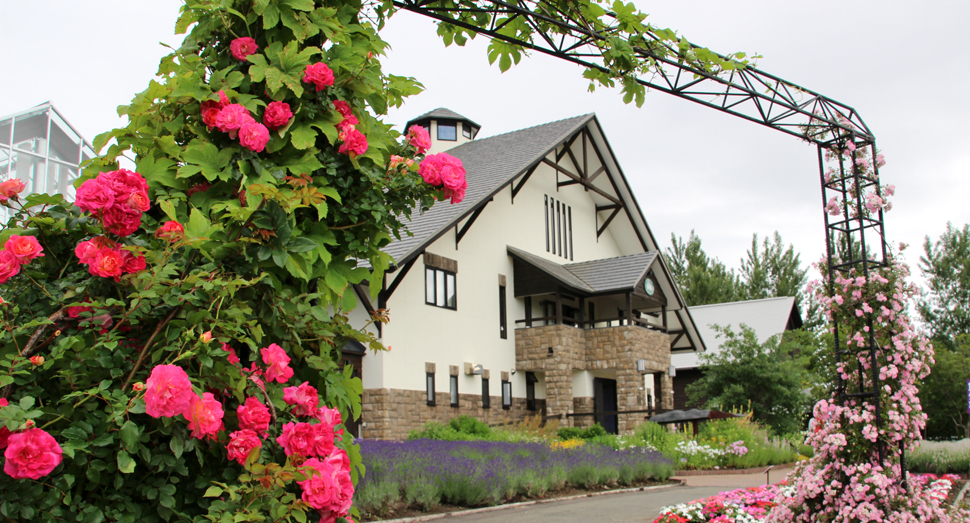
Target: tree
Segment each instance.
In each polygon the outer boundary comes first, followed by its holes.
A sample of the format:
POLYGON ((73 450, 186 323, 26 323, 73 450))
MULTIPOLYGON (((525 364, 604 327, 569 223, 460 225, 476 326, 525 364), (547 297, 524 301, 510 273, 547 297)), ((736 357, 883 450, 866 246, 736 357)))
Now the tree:
POLYGON ((804 303, 803 291, 807 275, 807 268, 802 268, 799 254, 794 252, 794 247, 790 243, 785 249, 779 232, 775 231, 770 239, 766 237, 759 247, 757 232, 753 235, 750 249, 746 252, 746 258, 741 260, 740 277, 742 283, 741 288, 745 299, 756 299, 785 296, 795 297, 797 305, 801 308, 804 303))
POLYGON ((707 408, 728 409, 734 407, 749 407, 754 419, 767 425, 778 435, 801 431, 809 403, 809 397, 805 391, 812 385, 810 376, 806 369, 808 363, 805 355, 799 355, 794 349, 797 345, 783 343, 779 336, 775 336, 763 343, 759 343, 756 332, 742 323, 737 333, 729 327, 713 326, 723 340, 720 353, 701 354, 701 368, 704 376, 687 388, 692 402, 699 403, 704 402, 707 408))
POLYGON ((970 377, 970 335, 959 335, 953 342, 952 348, 941 347, 936 350, 935 363, 931 367, 931 373, 922 382, 919 393, 920 403, 928 418, 924 435, 931 439, 970 438, 970 415, 967 411, 967 381, 970 377))
POLYGON ((928 283, 928 297, 919 303, 920 315, 929 329, 936 344, 952 347, 959 336, 970 334, 970 225, 966 225, 961 229, 954 228, 952 224, 948 222, 946 230, 934 244, 927 235, 924 242, 924 255, 920 259, 920 268, 928 283))
POLYGON ((679 288, 688 305, 702 305, 735 301, 741 298, 740 282, 734 272, 717 259, 709 257, 703 250, 700 239, 692 229, 687 242, 671 233, 671 245, 666 252, 666 259, 679 288))

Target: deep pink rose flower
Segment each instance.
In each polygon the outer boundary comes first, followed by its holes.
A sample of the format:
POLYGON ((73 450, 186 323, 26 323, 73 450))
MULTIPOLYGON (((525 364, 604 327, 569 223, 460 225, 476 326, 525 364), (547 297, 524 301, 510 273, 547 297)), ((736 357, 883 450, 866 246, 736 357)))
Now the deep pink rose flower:
POLYGON ((253 121, 245 123, 240 129, 239 136, 240 144, 249 149, 255 152, 262 152, 266 144, 269 140, 269 131, 265 125, 253 121))
POLYGON ((238 421, 241 429, 254 431, 262 437, 266 436, 271 419, 271 415, 268 408, 255 397, 248 397, 244 403, 237 408, 238 421))
POLYGON ((326 88, 326 87, 334 85, 334 75, 331 69, 324 63, 317 63, 306 66, 303 81, 305 82, 314 84, 316 88, 316 91, 320 91, 326 88))
MULTIPOLYGON (((216 120, 222 108, 212 107, 203 107, 201 114, 202 114, 203 123, 208 127, 210 131, 217 125, 216 120)), ((203 102, 204 105, 207 102, 203 102)))
POLYGON ((405 138, 410 144, 416 148, 417 154, 424 154, 431 148, 431 140, 428 130, 421 126, 415 125, 410 127, 405 138))
POLYGON ((321 461, 315 458, 310 458, 303 463, 303 467, 309 468, 304 472, 309 476, 306 480, 297 482, 303 490, 302 499, 313 508, 320 510, 325 510, 329 512, 335 500, 338 487, 335 483, 332 465, 325 460, 321 461))
POLYGON ((229 104, 222 109, 216 118, 216 125, 220 131, 229 133, 232 131, 237 131, 246 123, 254 120, 247 109, 243 106, 239 104, 229 104))
POLYGON ((341 122, 337 124, 337 128, 340 133, 348 132, 354 129, 359 122, 356 117, 352 116, 348 118, 344 118, 341 122))
POLYGON ((450 189, 446 187, 443 191, 444 198, 451 198, 451 204, 459 203, 464 199, 466 188, 462 187, 458 189, 450 189))
POLYGON ((354 489, 350 472, 350 462, 349 457, 344 450, 335 447, 333 452, 325 459, 332 466, 334 483, 338 487, 331 506, 331 510, 339 517, 346 515, 351 508, 354 489))
POLYGON ((33 428, 12 434, 8 437, 8 445, 4 452, 5 459, 4 472, 14 479, 38 479, 48 474, 62 462, 62 449, 54 438, 44 430, 37 428, 33 428))
POLYGON ((130 210, 127 206, 115 204, 102 213, 102 219, 105 229, 110 232, 119 236, 128 236, 137 231, 141 224, 141 219, 142 211, 130 210))
POLYGON ((166 221, 156 232, 156 237, 174 242, 182 238, 184 234, 184 228, 180 223, 173 221, 166 221))
POLYGON ((130 274, 139 272, 146 269, 147 265, 145 258, 142 256, 138 256, 129 251, 123 250, 121 252, 123 260, 124 260, 122 270, 125 274, 130 274))
POLYGON ((351 109, 349 105, 346 101, 340 100, 332 101, 335 108, 345 119, 353 116, 351 109))
POLYGON ((143 190, 132 190, 127 197, 122 203, 130 210, 144 212, 150 210, 151 203, 147 192, 143 190))
POLYGON ((87 179, 77 190, 74 204, 83 210, 90 212, 95 213, 114 205, 114 193, 113 189, 102 184, 100 178, 87 179))
POLYGON ((14 255, 21 264, 24 264, 35 258, 44 256, 42 247, 34 236, 27 236, 11 235, 4 245, 4 249, 14 255))
POLYGON ((357 156, 362 155, 368 150, 368 143, 366 137, 359 131, 355 129, 350 129, 341 133, 340 136, 343 141, 338 150, 338 152, 350 155, 352 154, 357 156))
POLYGON ((227 446, 228 458, 236 461, 242 466, 245 462, 252 450, 261 447, 261 442, 255 431, 244 429, 230 433, 230 441, 227 446))
MULTIPOLYGON (((320 421, 325 425, 327 425, 334 429, 343 423, 341 413, 336 409, 332 409, 326 406, 323 406, 318 408, 314 417, 320 421)), ((335 433, 338 437, 342 437, 344 430, 340 429, 335 431, 335 433)))
POLYGON ((139 173, 120 168, 118 171, 104 172, 99 174, 98 178, 100 183, 111 188, 114 192, 114 197, 116 201, 126 201, 133 190, 147 193, 149 188, 146 180, 139 173))
POLYGON ((159 365, 154 367, 146 383, 145 401, 147 414, 155 418, 164 417, 173 417, 184 412, 196 396, 193 392, 191 383, 185 371, 176 365, 159 365))
POLYGON ((75 253, 82 264, 90 264, 97 255, 100 250, 100 248, 96 242, 92 240, 86 240, 88 241, 83 241, 78 244, 75 249, 75 253))
POLYGON ((6 200, 16 196, 25 189, 25 184, 20 179, 14 178, 10 178, 0 183, 0 200, 6 200))
POLYGON ((215 436, 223 426, 222 420, 224 415, 222 404, 214 398, 213 393, 205 392, 201 398, 193 394, 191 397, 191 402, 182 414, 189 422, 189 428, 192 432, 191 435, 198 439, 203 439, 207 436, 215 436))
POLYGON ((21 264, 15 255, 11 252, 3 249, 0 253, 0 284, 4 283, 12 277, 19 273, 21 264))
POLYGON ((288 365, 290 359, 282 348, 278 345, 274 343, 268 347, 260 349, 263 362, 269 366, 266 370, 266 377, 267 381, 276 381, 279 383, 285 383, 289 378, 293 376, 293 370, 288 365))
POLYGON ((315 417, 317 413, 319 401, 319 397, 316 389, 307 382, 305 382, 296 387, 287 387, 283 389, 284 393, 284 401, 289 405, 295 405, 294 414, 298 416, 308 416, 315 417))
POLYGON ((287 125, 293 116, 290 107, 286 102, 274 101, 268 104, 263 117, 263 123, 269 130, 275 130, 287 125))
POLYGON ((298 423, 290 422, 284 425, 282 435, 275 440, 282 446, 287 456, 298 454, 306 457, 317 456, 327 456, 334 448, 334 434, 331 428, 321 424, 312 425, 308 423, 298 423))
POLYGON ((104 277, 119 277, 123 272, 125 261, 121 252, 115 249, 107 248, 101 248, 89 264, 89 272, 93 275, 104 277))
POLYGON ((229 353, 227 357, 227 361, 232 365, 236 365, 240 363, 240 361, 234 349, 226 343, 223 343, 221 349, 229 353))
POLYGON ((255 54, 259 47, 258 46, 253 38, 249 37, 241 37, 233 40, 230 44, 230 50, 233 57, 239 60, 245 61, 247 56, 255 54))
POLYGON ((93 310, 92 307, 84 306, 74 306, 68 308, 67 312, 69 317, 73 319, 79 318, 81 314, 85 312, 89 312, 93 310))
MULTIPOLYGON (((6 427, 0 424, 0 451, 7 447, 8 439, 11 433, 6 427)), ((0 408, 8 406, 8 400, 4 398, 0 398, 0 408)))

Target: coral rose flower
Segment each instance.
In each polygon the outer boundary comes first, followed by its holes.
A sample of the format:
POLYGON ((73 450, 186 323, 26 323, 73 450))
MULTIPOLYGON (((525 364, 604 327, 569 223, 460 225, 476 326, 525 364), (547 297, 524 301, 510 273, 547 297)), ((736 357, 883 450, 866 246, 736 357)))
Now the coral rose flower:
POLYGON ((269 103, 265 111, 263 119, 263 123, 269 130, 275 130, 287 125, 293 116, 290 107, 286 102, 274 101, 269 103))
POLYGON ((269 366, 266 370, 265 376, 268 381, 276 381, 279 383, 285 383, 294 373, 293 369, 288 366, 290 359, 279 345, 273 343, 269 347, 260 349, 263 362, 269 366))
POLYGON ((269 131, 265 125, 253 121, 245 123, 240 129, 238 137, 241 145, 255 152, 262 152, 269 139, 269 131))
POLYGON ((11 252, 7 250, 2 250, 0 253, 0 284, 3 284, 11 278, 19 273, 21 264, 15 255, 11 252))
POLYGON ((4 472, 14 479, 32 479, 36 480, 48 474, 62 462, 62 449, 54 438, 44 430, 37 428, 31 428, 20 432, 10 435, 4 453, 5 459, 4 472))
POLYGON ((184 412, 190 406, 193 399, 198 397, 193 393, 191 383, 185 371, 176 365, 159 365, 154 367, 147 381, 145 397, 146 413, 154 418, 165 417, 173 417, 184 412))
POLYGON ((266 436, 271 419, 271 415, 268 408, 255 397, 248 397, 244 403, 237 408, 238 421, 241 429, 254 431, 262 437, 266 436))
POLYGON ((4 249, 14 255, 21 264, 24 264, 35 258, 44 256, 42 247, 34 236, 27 236, 11 235, 4 245, 4 249))
POLYGON ((230 50, 233 57, 239 60, 245 61, 247 56, 255 54, 259 48, 254 39, 250 37, 241 37, 233 40, 230 44, 230 50))
POLYGON ((244 429, 230 433, 230 441, 227 446, 228 458, 236 461, 242 466, 245 462, 252 450, 261 447, 261 442, 255 431, 244 429))
POLYGON ((166 221, 156 232, 156 237, 174 242, 180 239, 184 236, 184 229, 182 225, 175 221, 166 221))
POLYGON ((123 255, 118 250, 107 248, 102 248, 91 261, 89 265, 89 272, 94 275, 102 277, 118 277, 122 274, 125 263, 123 255))
POLYGON ((24 182, 16 178, 11 178, 0 183, 0 201, 15 197, 26 188, 24 182))
POLYGON ((325 63, 317 63, 306 66, 303 81, 307 83, 311 83, 315 85, 317 91, 324 90, 326 87, 334 85, 334 75, 331 69, 325 63))
POLYGON ((191 436, 199 439, 203 439, 207 436, 215 436, 223 426, 223 421, 224 411, 221 403, 215 399, 213 393, 205 392, 201 398, 193 394, 191 397, 191 402, 182 414, 189 422, 189 429, 192 431, 191 436))

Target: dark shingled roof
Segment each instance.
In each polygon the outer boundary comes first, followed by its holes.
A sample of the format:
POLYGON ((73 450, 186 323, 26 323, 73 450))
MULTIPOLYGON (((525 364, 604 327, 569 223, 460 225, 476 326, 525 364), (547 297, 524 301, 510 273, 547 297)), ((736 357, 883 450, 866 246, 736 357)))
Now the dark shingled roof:
POLYGON ((630 255, 562 265, 508 245, 508 252, 548 274, 561 282, 578 290, 594 293, 631 289, 643 278, 657 257, 657 252, 647 252, 630 255))
POLYGON ((398 265, 409 259, 416 249, 430 242, 509 183, 518 175, 540 160, 556 147, 594 118, 592 113, 486 138, 472 141, 451 149, 447 153, 461 160, 465 169, 468 188, 464 200, 456 205, 441 201, 423 214, 413 214, 407 228, 414 236, 402 236, 402 240, 395 240, 382 250, 392 256, 398 265))
POLYGON ((438 108, 412 119, 406 124, 405 129, 409 128, 412 123, 427 119, 446 119, 463 120, 467 121, 476 127, 481 127, 480 125, 465 117, 446 108, 438 108))

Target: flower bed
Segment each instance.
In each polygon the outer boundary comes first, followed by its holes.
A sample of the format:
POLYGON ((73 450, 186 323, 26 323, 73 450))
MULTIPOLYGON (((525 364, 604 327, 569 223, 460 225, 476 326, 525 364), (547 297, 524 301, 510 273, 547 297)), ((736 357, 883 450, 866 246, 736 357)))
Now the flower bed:
MULTIPOLYGON (((723 492, 715 496, 682 504, 662 508, 660 516, 652 523, 760 523, 765 521, 770 510, 783 499, 792 497, 796 487, 782 483, 777 484, 723 492)), ((953 475, 945 475, 939 478, 930 474, 909 476, 910 486, 916 494, 926 496, 930 503, 939 505, 946 500, 954 481, 960 479, 953 475)))
POLYGON ((592 488, 598 486, 622 486, 649 481, 666 481, 673 473, 673 464, 658 452, 638 450, 616 451, 604 445, 561 445, 554 447, 545 443, 514 443, 508 442, 415 440, 405 442, 361 441, 361 450, 367 473, 357 487, 355 505, 363 512, 384 516, 393 506, 408 506, 427 511, 439 503, 470 507, 500 504, 517 496, 540 497, 550 491, 565 487, 592 488))

